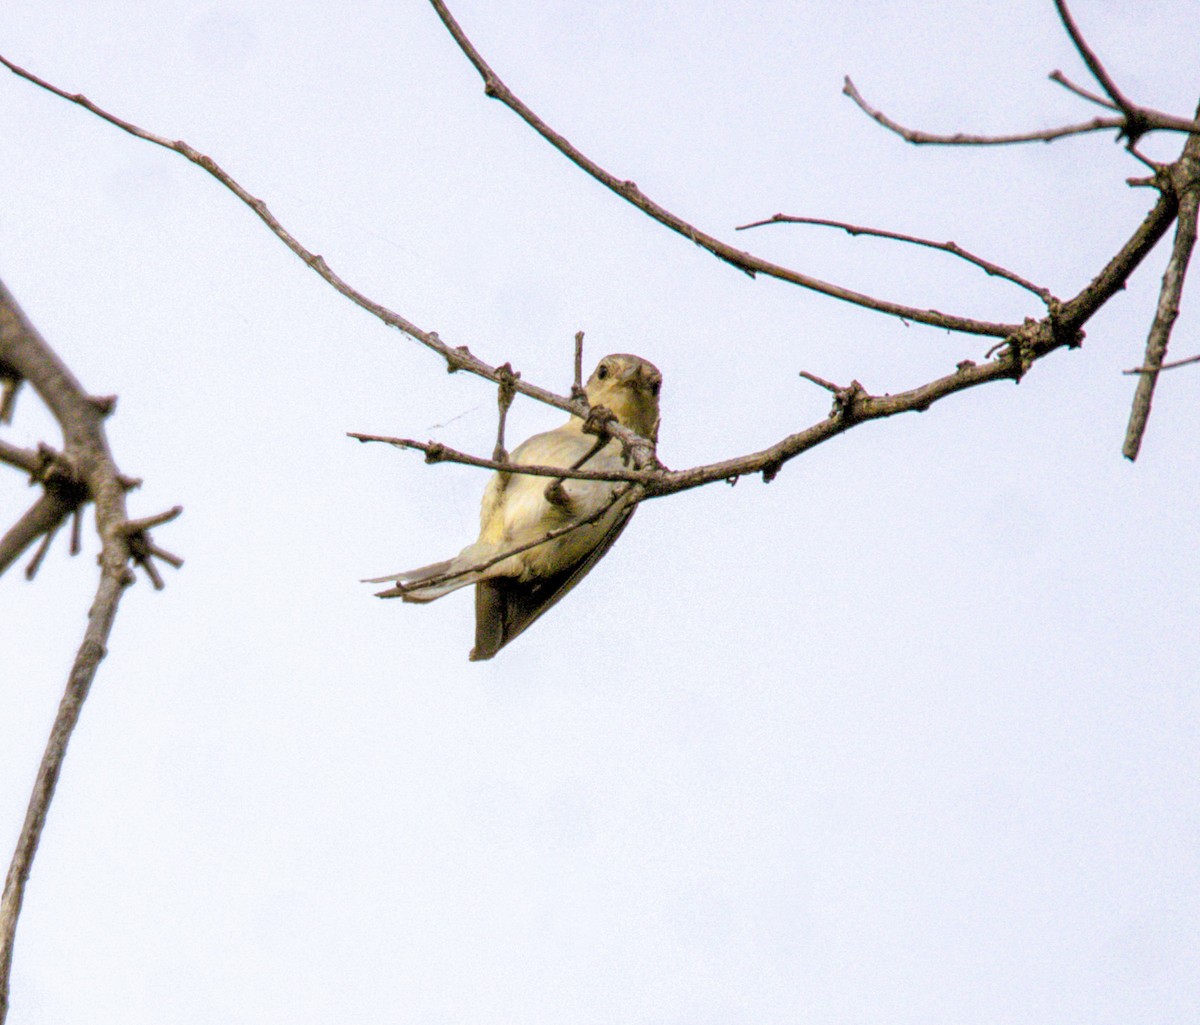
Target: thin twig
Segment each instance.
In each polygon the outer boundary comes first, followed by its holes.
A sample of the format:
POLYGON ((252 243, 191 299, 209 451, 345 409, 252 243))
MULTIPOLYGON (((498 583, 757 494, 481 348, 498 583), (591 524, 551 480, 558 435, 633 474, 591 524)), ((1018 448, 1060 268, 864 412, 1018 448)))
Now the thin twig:
POLYGON ((83 521, 82 510, 82 506, 77 506, 74 510, 71 517, 72 523, 69 550, 69 554, 74 557, 79 555, 82 550, 82 527, 83 521))
MULTIPOLYGON (((1148 157, 1139 150, 1136 143, 1130 142, 1126 146, 1127 152, 1149 169, 1157 176, 1163 169, 1164 165, 1148 157)), ((1152 180, 1157 185, 1157 179, 1155 176, 1152 180)))
POLYGON ((841 389, 839 386, 820 377, 808 371, 800 371, 798 376, 811 382, 821 388, 836 395, 841 389))
POLYGON ((183 506, 175 506, 160 513, 141 518, 125 520, 119 528, 124 535, 128 537, 146 534, 149 530, 177 519, 183 512, 183 506))
POLYGON ((31 560, 27 565, 24 574, 26 580, 31 581, 35 578, 46 555, 61 525, 61 520, 44 533, 31 560))
POLYGON ((1060 70, 1056 69, 1049 74, 1048 78, 1078 96, 1090 102, 1109 110, 1118 111, 1118 107, 1109 100, 1080 86, 1072 81, 1060 70))
POLYGON ((938 134, 907 128, 892 119, 864 99, 848 75, 844 80, 843 93, 850 97, 865 113, 882 126, 915 145, 990 146, 1020 144, 1038 141, 1047 142, 1069 136, 1113 129, 1123 129, 1127 121, 1122 117, 1098 117, 1087 122, 1036 131, 998 135, 985 135, 964 133, 938 134))
POLYGON ((1017 325, 988 322, 890 302, 835 285, 767 261, 750 253, 737 249, 702 231, 647 197, 633 181, 620 179, 591 159, 545 122, 507 87, 470 41, 442 0, 429 1, 459 47, 483 80, 486 94, 504 104, 568 159, 603 185, 655 220, 693 242, 719 259, 752 276, 762 274, 856 305, 889 315, 958 332, 1003 337, 1010 335, 1017 325))
POLYGON ((584 333, 581 329, 574 335, 574 361, 573 365, 574 375, 571 393, 572 398, 578 400, 586 400, 586 394, 583 384, 583 349, 584 333))
POLYGON ((1123 375, 1154 374, 1175 369, 1183 366, 1200 363, 1200 355, 1195 355, 1187 358, 1165 363, 1158 367, 1142 366, 1122 371, 1123 375))
POLYGON ((447 462, 519 475, 601 481, 646 482, 654 479, 654 472, 650 470, 587 470, 536 464, 518 464, 479 457, 454 449, 437 442, 421 442, 411 439, 352 432, 348 432, 348 436, 362 442, 375 442, 387 444, 394 447, 424 452, 428 463, 447 462))
MULTIPOLYGON (((845 77, 843 90, 865 113, 882 126, 915 145, 978 146, 994 146, 1053 141, 1065 137, 1113 129, 1118 130, 1118 137, 1125 136, 1134 142, 1146 132, 1158 130, 1192 134, 1200 130, 1200 120, 1183 118, 1148 108, 1135 106, 1115 117, 1098 117, 1086 122, 1035 131, 997 135, 986 135, 965 133, 937 134, 908 128, 895 121, 866 101, 850 79, 845 77)), ((1084 94, 1087 99, 1094 99, 1090 94, 1084 94)))
POLYGON ((971 253, 952 241, 938 242, 915 236, 856 225, 836 220, 788 215, 777 213, 770 218, 739 226, 736 230, 744 230, 778 223, 801 224, 830 227, 843 230, 853 236, 863 235, 893 240, 947 252, 984 270, 988 275, 1003 278, 1036 295, 1047 305, 1055 299, 1049 290, 1030 282, 1011 271, 971 253))

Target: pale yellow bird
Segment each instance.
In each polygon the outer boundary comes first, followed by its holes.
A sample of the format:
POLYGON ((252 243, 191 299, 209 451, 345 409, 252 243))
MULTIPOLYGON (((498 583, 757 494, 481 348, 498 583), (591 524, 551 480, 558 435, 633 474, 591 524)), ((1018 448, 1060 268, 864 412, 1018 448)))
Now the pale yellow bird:
MULTIPOLYGON (((504 470, 491 477, 482 498, 479 538, 452 559, 379 580, 395 580, 395 586, 379 593, 380 597, 401 597, 405 602, 426 603, 472 583, 476 589, 476 637, 471 660, 488 660, 567 593, 612 546, 637 507, 628 482, 547 478, 504 470), (535 545, 549 533, 596 516, 595 520, 535 545)), ((606 406, 623 426, 652 441, 657 442, 661 372, 648 361, 630 354, 613 354, 602 359, 585 386, 590 407, 606 406)), ((628 469, 620 442, 612 438, 600 448, 598 437, 584 432, 584 421, 574 415, 564 426, 526 439, 510 456, 511 463, 594 470, 628 469)))

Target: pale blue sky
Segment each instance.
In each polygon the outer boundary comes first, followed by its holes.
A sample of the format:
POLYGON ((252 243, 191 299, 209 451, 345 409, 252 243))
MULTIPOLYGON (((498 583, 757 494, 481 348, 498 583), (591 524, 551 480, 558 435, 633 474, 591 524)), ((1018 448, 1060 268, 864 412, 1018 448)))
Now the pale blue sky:
MULTIPOLYGON (((864 426, 790 464, 769 487, 751 479, 647 504, 593 575, 492 663, 469 665, 473 604, 465 593, 424 608, 374 600, 357 579, 448 556, 472 538, 484 474, 348 441, 347 430, 409 435, 490 452, 496 396, 346 303, 296 260, 231 196, 192 166, 6 74, 0 93, 0 276, 89 389, 121 396, 109 433, 121 469, 146 479, 131 511, 187 510, 157 538, 189 561, 158 595, 142 582, 128 596, 71 750, 30 884, 14 967, 10 1023, 632 1023, 1125 1025, 1186 1020, 1200 1001, 1200 869, 1195 372, 1164 377, 1138 465, 1119 456, 1130 399, 1165 257, 1158 252, 1090 327, 1082 350, 1055 354, 1025 380, 951 398, 925 414, 864 426)), ((353 285, 445 339, 561 391, 569 385, 572 335, 585 330, 589 364, 608 351, 639 352, 665 373, 660 457, 677 468, 760 448, 826 414, 828 399, 797 372, 897 392, 983 355, 990 343, 898 323, 726 267, 603 191, 491 100, 426 3, 8 2, 0 10, 0 53, 69 90, 213 156, 353 285)), ((1123 184, 1143 170, 1107 137, 985 152, 913 149, 879 129, 839 93, 844 73, 896 118, 930 130, 1010 131, 1090 118, 1095 112, 1044 79, 1054 67, 1087 82, 1047 0, 957 3, 461 3, 451 9, 509 86, 586 152, 701 228, 807 272, 908 303, 1003 320, 1039 312, 1023 293, 941 255, 799 227, 735 234, 732 226, 783 210, 951 239, 1069 296, 1139 223, 1151 197, 1123 184)), ((94 541, 73 561, 57 545, 36 582, 0 579, 0 850, 10 851, 95 582, 94 541)), ((1194 109, 1200 42, 1192 3, 1076 2, 1076 18, 1131 96, 1182 115, 1194 109)), ((9 523, 32 497, 15 472, 0 470, 0 522, 9 523)), ((6 439, 55 437, 27 394, 6 439)), ((561 416, 519 400, 510 438, 554 426, 561 416)), ((1193 296, 1186 296, 1174 354, 1199 352, 1193 296)))

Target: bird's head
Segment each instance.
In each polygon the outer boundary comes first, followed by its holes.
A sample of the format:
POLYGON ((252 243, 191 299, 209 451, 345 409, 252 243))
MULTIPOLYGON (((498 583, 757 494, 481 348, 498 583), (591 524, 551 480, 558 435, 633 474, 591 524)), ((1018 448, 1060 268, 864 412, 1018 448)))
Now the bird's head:
POLYGON ((661 373, 653 364, 637 356, 628 354, 613 354, 602 359, 588 381, 586 387, 587 400, 591 406, 603 405, 616 416, 621 425, 652 441, 657 442, 659 422, 659 396, 662 379, 661 373))

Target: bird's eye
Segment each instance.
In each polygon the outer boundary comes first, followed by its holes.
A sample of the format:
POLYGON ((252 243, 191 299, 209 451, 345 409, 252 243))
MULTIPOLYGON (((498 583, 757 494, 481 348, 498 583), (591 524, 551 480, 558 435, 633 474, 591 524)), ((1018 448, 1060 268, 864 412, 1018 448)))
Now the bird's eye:
POLYGON ((661 384, 661 381, 656 381, 651 384, 650 389, 651 395, 657 398, 660 392, 661 384))
POLYGON ((602 380, 606 379, 610 373, 607 364, 601 364, 596 371, 596 375, 597 379, 602 380))

